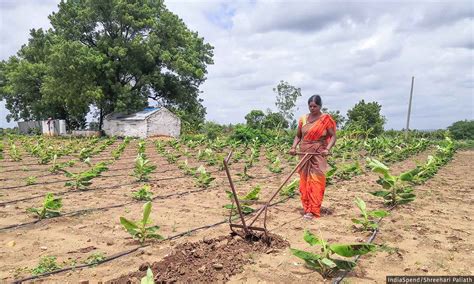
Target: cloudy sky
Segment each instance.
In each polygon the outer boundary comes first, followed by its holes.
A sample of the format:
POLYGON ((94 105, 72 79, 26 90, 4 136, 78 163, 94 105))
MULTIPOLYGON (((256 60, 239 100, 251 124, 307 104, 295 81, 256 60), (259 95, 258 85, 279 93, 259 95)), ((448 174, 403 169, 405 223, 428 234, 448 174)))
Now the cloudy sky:
MULTIPOLYGON (((191 29, 196 31, 215 47, 214 65, 209 66, 208 80, 201 87, 204 104, 207 108, 207 119, 221 123, 244 122, 244 116, 252 109, 275 109, 275 94, 272 90, 282 79, 302 89, 303 95, 298 101, 297 117, 307 111, 306 102, 308 97, 316 93, 322 95, 324 107, 344 113, 362 99, 379 102, 387 119, 386 128, 400 129, 405 127, 411 80, 415 75, 415 81, 411 123, 411 128, 424 129, 444 128, 458 120, 474 118, 474 1, 263 1, 259 0, 243 1, 165 1, 169 9, 179 15, 191 29)), ((29 28, 50 27, 47 17, 52 11, 56 11, 58 1, 48 0, 0 0, 1 17, 0 36, 0 60, 6 59, 17 51, 27 41, 29 28)), ((8 112, 0 102, 0 128, 7 125, 5 117, 8 112)))

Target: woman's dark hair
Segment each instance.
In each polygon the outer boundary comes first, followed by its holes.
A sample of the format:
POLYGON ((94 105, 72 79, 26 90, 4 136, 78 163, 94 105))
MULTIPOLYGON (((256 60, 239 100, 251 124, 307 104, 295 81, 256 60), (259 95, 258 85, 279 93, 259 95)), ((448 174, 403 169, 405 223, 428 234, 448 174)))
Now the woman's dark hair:
POLYGON ((312 102, 313 102, 319 106, 321 107, 322 105, 322 101, 320 95, 315 95, 311 96, 308 100, 308 105, 312 102))

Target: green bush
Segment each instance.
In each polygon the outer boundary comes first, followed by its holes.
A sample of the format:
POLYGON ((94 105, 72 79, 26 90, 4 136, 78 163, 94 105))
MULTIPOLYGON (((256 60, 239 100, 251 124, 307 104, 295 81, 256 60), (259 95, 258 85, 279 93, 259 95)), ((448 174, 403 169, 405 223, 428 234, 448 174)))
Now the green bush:
POLYGON ((464 121, 460 121, 454 122, 451 126, 447 127, 451 134, 452 138, 459 140, 474 139, 474 120, 462 120, 464 121))

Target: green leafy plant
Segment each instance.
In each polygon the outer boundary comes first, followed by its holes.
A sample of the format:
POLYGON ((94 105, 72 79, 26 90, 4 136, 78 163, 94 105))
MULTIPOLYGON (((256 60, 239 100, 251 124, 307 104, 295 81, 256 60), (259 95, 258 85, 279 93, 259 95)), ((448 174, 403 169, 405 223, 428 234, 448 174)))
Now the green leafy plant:
POLYGON ((187 158, 184 162, 180 162, 177 167, 184 171, 185 174, 187 175, 194 176, 196 173, 197 168, 189 166, 188 162, 187 158))
MULTIPOLYGON (((259 198, 259 194, 261 190, 261 186, 257 185, 244 196, 242 197, 238 197, 241 206, 242 212, 242 213, 247 214, 254 212, 255 210, 251 207, 250 206, 253 202, 251 201, 257 201, 259 198)), ((233 201, 233 193, 229 191, 226 191, 228 197, 231 201, 232 203, 231 204, 227 204, 223 206, 225 208, 231 210, 232 214, 233 215, 237 214, 237 208, 233 201)))
POLYGON ((139 154, 136 159, 135 162, 135 166, 133 175, 136 177, 137 181, 148 181, 149 177, 150 174, 156 169, 156 165, 151 165, 149 160, 144 157, 144 156, 139 154))
POLYGON ((279 158, 280 157, 276 157, 271 164, 268 165, 268 169, 273 173, 281 173, 282 171, 281 162, 279 158))
POLYGON ((333 255, 337 255, 348 258, 359 255, 363 255, 376 250, 376 245, 365 243, 341 244, 330 244, 322 238, 314 235, 305 229, 304 236, 304 240, 311 246, 321 246, 319 254, 291 248, 292 254, 297 257, 303 259, 308 267, 317 271, 325 278, 331 277, 337 272, 341 270, 351 270, 357 265, 354 261, 346 259, 334 258, 333 255))
POLYGON ((207 188, 209 187, 211 182, 216 178, 212 177, 210 173, 206 171, 206 169, 202 165, 196 169, 196 182, 197 186, 203 188, 207 188))
POLYGON ((381 174, 377 183, 382 186, 384 190, 374 192, 370 193, 375 196, 382 197, 384 198, 384 203, 387 205, 396 205, 409 203, 415 199, 415 194, 411 192, 414 190, 403 183, 413 180, 413 173, 409 171, 396 176, 389 173, 389 168, 378 160, 367 158, 367 164, 372 170, 374 172, 381 174))
POLYGON ((97 253, 93 253, 87 257, 87 259, 83 262, 86 264, 94 266, 98 264, 106 259, 106 256, 101 252, 95 252, 97 253))
POLYGON ((248 173, 248 171, 249 167, 247 163, 245 164, 244 165, 243 171, 244 172, 235 174, 241 177, 241 180, 245 181, 250 179, 254 177, 252 175, 251 177, 248 173))
POLYGON ((300 182, 299 178, 297 178, 287 185, 280 191, 280 195, 283 196, 292 197, 295 195, 295 191, 299 186, 299 182, 300 182))
POLYGON ((144 276, 141 280, 140 284, 155 284, 154 279, 153 273, 149 266, 147 270, 146 276, 144 276))
POLYGON ((60 215, 60 210, 62 207, 62 199, 60 198, 55 198, 52 193, 47 193, 43 202, 42 207, 38 208, 28 208, 27 211, 33 213, 37 214, 38 219, 42 219, 56 217, 60 215))
POLYGON ((362 229, 368 231, 378 228, 378 224, 372 219, 375 218, 380 218, 385 217, 389 215, 389 212, 388 212, 384 210, 378 210, 368 211, 366 205, 366 203, 361 198, 357 197, 356 196, 355 203, 361 212, 361 217, 363 218, 357 219, 351 219, 354 224, 362 225, 362 229))
POLYGON ((33 185, 37 183, 37 178, 34 176, 31 176, 27 177, 26 181, 26 185, 33 185))
POLYGON ((150 201, 152 198, 152 192, 150 192, 151 186, 149 185, 144 185, 137 191, 133 192, 133 198, 137 200, 146 201, 150 201))
POLYGON ((150 216, 152 205, 150 201, 149 201, 143 205, 143 216, 142 220, 138 221, 133 221, 129 220, 124 217, 120 217, 120 222, 125 229, 135 238, 138 239, 141 244, 144 244, 145 241, 149 239, 164 239, 161 235, 154 233, 161 227, 157 226, 148 226, 151 222, 150 216))
POLYGON ((72 173, 65 170, 62 170, 66 173, 65 174, 67 177, 72 179, 72 181, 66 181, 65 186, 73 187, 75 189, 85 189, 90 185, 92 184, 91 180, 101 175, 102 172, 108 170, 107 163, 105 162, 99 162, 87 171, 79 173, 72 173))
POLYGON ((43 256, 40 260, 37 266, 30 271, 34 275, 38 275, 57 270, 61 268, 57 263, 56 261, 56 257, 52 256, 43 256))
POLYGON ((10 146, 9 154, 12 160, 14 161, 18 161, 22 160, 22 156, 20 152, 15 144, 11 143, 10 146))

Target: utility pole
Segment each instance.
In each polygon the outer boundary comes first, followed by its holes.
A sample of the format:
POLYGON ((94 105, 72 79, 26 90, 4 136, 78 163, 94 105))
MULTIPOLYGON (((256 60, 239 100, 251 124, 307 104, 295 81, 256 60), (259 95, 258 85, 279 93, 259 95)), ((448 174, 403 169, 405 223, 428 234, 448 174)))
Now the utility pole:
POLYGON ((411 110, 412 98, 413 94, 414 80, 414 76, 412 76, 411 89, 410 94, 409 105, 408 109, 407 120, 405 132, 405 139, 409 138, 408 137, 409 130, 409 126, 411 110))

